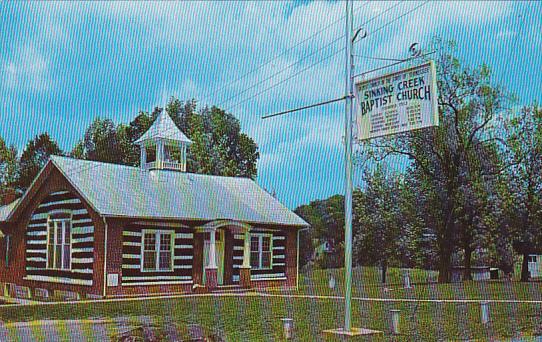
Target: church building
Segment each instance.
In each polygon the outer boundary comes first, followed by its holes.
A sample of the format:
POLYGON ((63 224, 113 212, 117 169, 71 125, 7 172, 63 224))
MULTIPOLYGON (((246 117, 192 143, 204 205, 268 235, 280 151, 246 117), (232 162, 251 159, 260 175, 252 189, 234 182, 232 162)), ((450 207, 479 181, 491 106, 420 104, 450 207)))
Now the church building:
POLYGON ((0 281, 4 286, 4 295, 21 296, 34 299, 65 293, 75 294, 75 298, 95 298, 187 293, 267 287, 296 287, 298 280, 298 248, 300 230, 309 227, 307 223, 248 178, 213 176, 186 172, 186 158, 191 142, 164 111, 160 114, 147 132, 136 142, 141 148, 140 167, 135 167, 52 156, 23 196, 11 204, 0 208, 0 281))

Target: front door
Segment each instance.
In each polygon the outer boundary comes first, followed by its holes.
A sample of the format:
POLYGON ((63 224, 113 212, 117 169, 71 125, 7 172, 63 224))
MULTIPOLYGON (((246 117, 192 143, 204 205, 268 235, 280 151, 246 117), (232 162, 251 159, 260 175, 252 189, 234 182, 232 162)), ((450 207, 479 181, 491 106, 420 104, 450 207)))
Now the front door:
MULTIPOLYGON (((216 264, 218 268, 217 273, 217 281, 218 285, 223 285, 224 273, 224 230, 217 230, 215 242, 216 246, 216 264)), ((205 267, 208 265, 209 261, 210 237, 209 233, 205 233, 205 237, 203 249, 203 284, 205 284, 205 267)))

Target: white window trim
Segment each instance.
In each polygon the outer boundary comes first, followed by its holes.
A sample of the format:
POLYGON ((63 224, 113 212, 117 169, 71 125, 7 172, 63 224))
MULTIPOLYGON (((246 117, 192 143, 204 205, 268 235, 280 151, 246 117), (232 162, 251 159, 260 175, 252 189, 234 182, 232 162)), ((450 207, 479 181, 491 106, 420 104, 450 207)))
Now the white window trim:
MULTIPOLYGON (((251 266, 253 270, 272 270, 273 268, 273 235, 269 233, 250 233, 251 242, 252 244, 252 237, 257 237, 258 239, 258 266, 254 266, 254 267, 251 266), (269 246, 270 258, 269 267, 264 267, 262 266, 263 260, 263 237, 269 237, 269 246)), ((251 256, 252 254, 252 247, 251 249, 251 256)))
MULTIPOLYGON (((46 235, 46 263, 45 268, 46 270, 65 271, 72 271, 72 267, 73 241, 73 214, 71 211, 63 210, 59 210, 48 214, 47 218, 46 227, 47 234, 46 235), (53 267, 49 267, 49 250, 50 232, 50 223, 53 221, 70 221, 70 242, 69 244, 70 248, 69 263, 69 268, 58 268, 54 267, 54 254, 53 257, 53 267), (60 214, 69 215, 69 218, 55 219, 51 217, 58 215, 62 215, 60 214)), ((53 246, 56 246, 56 239, 53 238, 53 246)), ((61 265, 64 259, 61 258, 61 265)), ((54 225, 53 227, 53 235, 54 233, 54 225)), ((62 230, 62 231, 64 235, 64 230, 62 230)), ((62 243, 61 246, 65 246, 62 243)), ((65 240, 64 236, 63 243, 65 240)))
POLYGON ((157 272, 163 272, 165 273, 174 271, 174 261, 175 239, 175 231, 173 230, 147 229, 143 229, 141 235, 141 240, 140 263, 140 270, 142 273, 157 272), (171 267, 168 269, 160 269, 159 266, 160 242, 159 235, 163 233, 166 234, 170 234, 170 238, 171 240, 170 244, 171 262, 171 267), (156 255, 155 260, 155 269, 144 269, 144 253, 145 243, 144 239, 145 235, 149 233, 154 234, 155 236, 155 251, 156 255))

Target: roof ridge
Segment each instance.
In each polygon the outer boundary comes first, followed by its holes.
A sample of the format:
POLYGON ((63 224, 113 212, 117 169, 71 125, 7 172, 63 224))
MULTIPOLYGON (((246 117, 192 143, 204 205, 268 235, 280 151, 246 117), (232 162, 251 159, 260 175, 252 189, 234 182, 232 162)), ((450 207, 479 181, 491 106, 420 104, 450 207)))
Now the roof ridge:
POLYGON ((127 168, 139 169, 139 167, 130 165, 108 162, 92 160, 77 158, 69 156, 53 155, 49 156, 54 162, 54 159, 65 159, 72 160, 78 162, 84 162, 88 163, 101 164, 115 166, 127 168))
POLYGON ((150 171, 141 169, 139 166, 135 166, 108 162, 91 160, 76 158, 70 156, 52 155, 50 157, 54 162, 54 159, 66 159, 71 160, 77 162, 84 162, 94 164, 99 164, 109 166, 119 167, 137 170, 140 170, 146 172, 167 172, 173 174, 178 174, 193 175, 199 177, 225 178, 232 179, 244 179, 249 180, 254 182, 254 180, 249 177, 243 176, 234 176, 212 175, 199 173, 189 172, 182 172, 174 170, 154 170, 150 171))

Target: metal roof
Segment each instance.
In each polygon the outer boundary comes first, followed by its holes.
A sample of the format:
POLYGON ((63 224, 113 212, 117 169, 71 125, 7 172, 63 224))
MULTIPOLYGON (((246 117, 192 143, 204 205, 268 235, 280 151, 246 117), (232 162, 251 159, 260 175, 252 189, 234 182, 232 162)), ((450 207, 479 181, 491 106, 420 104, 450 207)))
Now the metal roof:
POLYGON ((184 143, 189 144, 193 142, 186 137, 176 125, 168 114, 163 110, 158 116, 151 126, 135 143, 137 144, 141 144, 145 141, 150 140, 163 139, 171 141, 184 143))
POLYGON ((232 220, 256 224, 270 224, 300 226, 309 226, 306 222, 251 180, 247 178, 213 176, 164 170, 147 171, 137 167, 74 159, 65 157, 51 156, 51 160, 72 184, 98 213, 105 216, 137 217, 146 218, 210 220, 232 220))
POLYGON ((0 222, 5 221, 6 221, 11 212, 12 212, 18 203, 19 203, 20 199, 16 199, 16 200, 7 205, 3 206, 0 206, 0 222))

